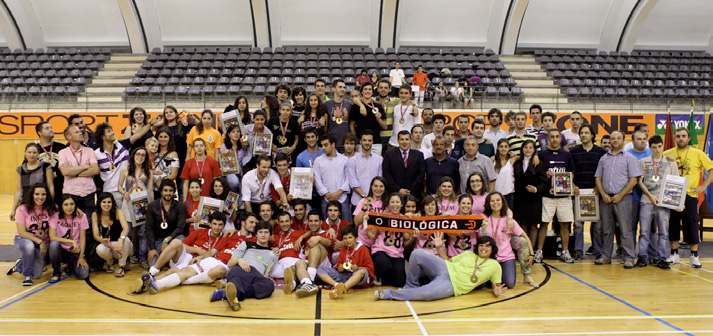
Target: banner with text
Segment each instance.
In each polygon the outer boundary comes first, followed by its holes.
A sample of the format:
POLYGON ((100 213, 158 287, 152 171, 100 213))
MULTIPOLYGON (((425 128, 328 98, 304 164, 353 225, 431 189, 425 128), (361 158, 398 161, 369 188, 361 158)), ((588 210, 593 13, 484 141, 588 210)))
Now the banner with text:
POLYGON ((423 234, 431 234, 437 232, 456 233, 460 233, 464 231, 474 231, 480 228, 484 217, 479 215, 463 216, 429 216, 408 218, 402 215, 394 215, 382 213, 369 212, 368 228, 385 231, 390 231, 411 233, 417 229, 423 234))

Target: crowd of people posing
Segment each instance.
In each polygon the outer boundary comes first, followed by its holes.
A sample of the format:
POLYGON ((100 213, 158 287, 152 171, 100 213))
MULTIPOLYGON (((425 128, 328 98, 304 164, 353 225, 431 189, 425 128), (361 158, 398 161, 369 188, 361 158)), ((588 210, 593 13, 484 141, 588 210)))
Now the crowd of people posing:
POLYGON ((595 144, 596 132, 577 111, 568 116, 572 128, 562 131, 554 127, 556 116, 534 104, 528 113, 491 110, 484 116, 459 115, 448 125, 449 117, 414 105, 409 87, 401 87, 392 98, 390 81, 366 82, 347 97, 343 80, 332 82, 332 98, 325 95, 326 84, 318 79, 314 94, 284 85, 262 100, 260 109, 249 111, 247 98, 239 97, 225 111, 236 110, 241 124, 215 128, 215 114, 207 109, 198 116, 169 106, 153 120, 141 107, 132 109, 121 141, 110 124, 101 122, 91 131, 80 115, 71 115, 63 135, 67 144, 56 142, 52 125, 43 121, 35 127, 40 141, 25 146, 25 160, 18 169, 17 189, 10 218, 18 224, 15 245, 23 255, 6 273, 22 273, 24 286, 41 276, 48 258, 54 270, 49 282, 61 281, 63 272, 84 280, 95 269, 123 277, 130 262, 148 270, 131 285, 131 292, 154 294, 182 284, 212 283, 223 279, 224 287, 214 292, 212 300, 223 300, 236 311, 245 298, 268 298, 276 288, 273 279, 284 279, 284 292, 302 297, 317 293, 319 283, 330 287, 329 297, 338 298, 351 288, 364 288, 374 284, 401 288, 375 291, 376 300, 432 300, 464 294, 487 285, 496 297, 516 285, 518 265, 525 285, 538 287, 531 275, 533 263, 542 263, 549 223, 561 237, 560 259, 569 264, 592 253, 597 265, 612 263, 615 235, 625 269, 655 265, 668 270, 670 262, 681 262, 677 252, 681 229, 691 252, 690 265, 700 268, 697 196, 712 180, 712 173, 701 183, 700 172, 713 170, 712 162, 703 152, 690 146, 688 129, 675 130, 676 147, 664 151, 661 136, 648 137, 648 125, 638 125, 626 147, 623 132, 615 130, 595 144), (371 212, 415 218, 421 216, 483 216, 478 230, 445 233, 395 232, 365 226, 371 212), (573 197, 583 189, 593 189, 599 198, 600 220, 591 224, 592 247, 584 249, 584 223, 574 220, 573 197), (666 174, 689 177, 685 206, 674 210, 659 206, 658 192, 666 174), (310 168, 311 199, 297 198, 290 191, 292 168, 310 168), (202 196, 225 201, 231 192, 240 195, 230 208, 203 216, 198 212, 202 196), (572 172, 573 182, 571 196, 553 192, 553 175, 572 172), (144 216, 140 222, 131 207, 132 194, 144 192, 149 200, 144 216), (235 152, 240 171, 224 173, 217 158, 235 152), (263 134, 272 134, 271 156, 255 150, 263 134))

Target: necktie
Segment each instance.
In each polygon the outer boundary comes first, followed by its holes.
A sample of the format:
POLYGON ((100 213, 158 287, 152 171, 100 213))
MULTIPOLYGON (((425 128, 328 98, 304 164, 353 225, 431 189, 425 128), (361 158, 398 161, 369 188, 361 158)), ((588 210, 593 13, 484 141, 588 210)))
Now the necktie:
POLYGON ((407 155, 407 151, 403 151, 403 159, 404 165, 406 168, 408 160, 407 155))

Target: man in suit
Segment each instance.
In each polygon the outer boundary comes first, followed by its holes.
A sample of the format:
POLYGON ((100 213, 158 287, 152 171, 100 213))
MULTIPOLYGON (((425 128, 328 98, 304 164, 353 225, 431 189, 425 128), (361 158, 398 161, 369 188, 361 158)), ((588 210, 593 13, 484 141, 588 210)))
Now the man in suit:
POLYGON ((420 199, 423 188, 423 183, 425 176, 425 168, 423 155, 420 151, 410 149, 411 141, 411 136, 408 131, 402 130, 397 134, 399 147, 387 151, 384 156, 383 161, 383 175, 387 182, 387 189, 391 192, 398 192, 402 196, 410 194, 420 199))

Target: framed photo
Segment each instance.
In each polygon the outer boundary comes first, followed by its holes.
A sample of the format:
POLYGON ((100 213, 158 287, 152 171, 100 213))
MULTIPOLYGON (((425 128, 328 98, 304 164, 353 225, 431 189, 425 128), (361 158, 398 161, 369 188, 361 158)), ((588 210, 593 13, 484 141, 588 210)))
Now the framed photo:
POLYGON ((221 123, 223 129, 223 133, 227 132, 228 127, 232 125, 238 125, 242 136, 244 134, 244 128, 243 124, 237 109, 227 112, 225 112, 219 115, 219 119, 221 123))
POLYGON ((312 198, 313 183, 312 182, 313 172, 312 168, 294 167, 291 171, 291 175, 289 193, 293 198, 300 199, 311 200, 312 198))
POLYGON ((688 184, 688 178, 674 175, 664 175, 663 182, 659 191, 658 198, 659 202, 658 206, 671 209, 683 208, 686 196, 688 184))
POLYGON ((218 161, 223 175, 240 174, 241 172, 241 168, 238 162, 237 155, 235 151, 229 150, 228 153, 222 154, 224 153, 219 153, 218 157, 218 161))
POLYGON ((571 172, 565 172, 563 173, 554 173, 552 177, 552 181, 553 195, 556 196, 573 196, 573 176, 571 172))
POLYGON ((234 212, 234 207, 237 207, 239 199, 239 194, 230 191, 224 203, 223 210, 224 213, 229 216, 234 212))
POLYGON ((198 227, 203 227, 208 228, 208 218, 210 214, 216 211, 223 211, 224 202, 221 200, 209 197, 201 196, 199 205, 198 210, 198 214, 201 219, 198 227))
POLYGON ((593 189, 580 189, 579 195, 575 196, 574 203, 574 213, 575 221, 582 222, 586 221, 597 222, 600 220, 599 205, 599 200, 593 189))
POLYGON ((254 135, 253 151, 253 155, 256 156, 262 155, 266 155, 270 156, 272 153, 272 134, 268 133, 258 133, 254 135))
POLYGON ((141 191, 130 194, 130 199, 133 216, 133 225, 138 226, 144 224, 146 220, 147 211, 148 207, 148 194, 146 190, 141 191))

